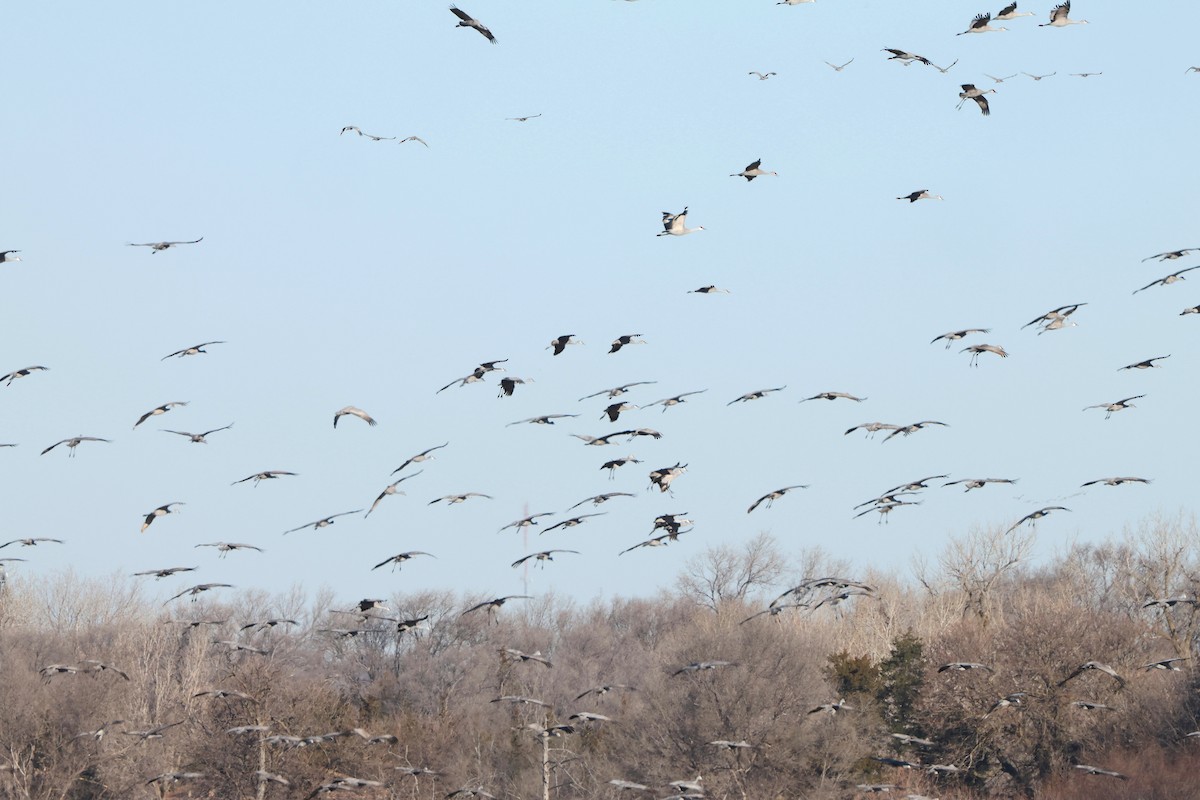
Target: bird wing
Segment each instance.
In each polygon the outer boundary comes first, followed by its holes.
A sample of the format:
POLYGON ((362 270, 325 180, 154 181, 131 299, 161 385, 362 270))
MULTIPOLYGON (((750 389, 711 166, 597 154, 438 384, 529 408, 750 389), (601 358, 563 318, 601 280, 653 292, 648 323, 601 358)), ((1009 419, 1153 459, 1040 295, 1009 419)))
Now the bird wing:
POLYGON ((982 14, 977 14, 970 26, 971 29, 981 28, 987 26, 990 21, 991 17, 990 13, 980 13, 982 14))
POLYGON ((469 22, 474 21, 470 15, 453 5, 451 5, 450 9, 452 13, 465 22, 469 22))
POLYGON ((1017 8, 1017 3, 1013 2, 1002 9, 997 15, 997 17, 1003 17, 1014 12, 1017 8))

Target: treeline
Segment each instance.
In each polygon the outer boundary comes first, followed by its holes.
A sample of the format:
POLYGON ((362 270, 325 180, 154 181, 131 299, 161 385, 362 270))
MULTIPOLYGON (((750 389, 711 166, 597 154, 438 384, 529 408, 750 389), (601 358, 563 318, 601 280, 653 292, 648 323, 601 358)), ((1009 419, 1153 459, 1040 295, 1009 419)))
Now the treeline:
POLYGON ((346 614, 361 598, 241 593, 230 602, 176 601, 170 613, 130 578, 10 577, 0 590, 0 798, 79 800, 140 797, 303 798, 337 792, 363 798, 439 799, 464 788, 503 799, 695 796, 671 782, 697 783, 708 798, 849 798, 888 790, 895 797, 1173 798, 1194 796, 1200 753, 1200 687, 1194 663, 1200 620, 1200 538, 1193 523, 1158 520, 1117 542, 1072 548, 1048 563, 1029 564, 1033 533, 975 531, 957 538, 934 561, 915 564, 913 579, 895 573, 853 574, 815 550, 788 554, 770 537, 704 552, 686 562, 673 589, 652 597, 582 603, 555 595, 511 602, 495 613, 461 613, 486 598, 436 592, 398 595, 363 615, 346 614), (818 580, 849 577, 857 591, 818 580), (618 788, 615 779, 647 788, 618 788))

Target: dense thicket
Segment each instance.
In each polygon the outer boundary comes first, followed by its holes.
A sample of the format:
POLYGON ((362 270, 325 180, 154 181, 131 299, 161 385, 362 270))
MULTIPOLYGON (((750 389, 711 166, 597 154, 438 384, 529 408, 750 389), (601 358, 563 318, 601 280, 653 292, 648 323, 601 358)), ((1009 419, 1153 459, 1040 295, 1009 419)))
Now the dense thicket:
POLYGON ((442 592, 396 595, 375 616, 406 620, 429 616, 418 629, 398 633, 394 622, 331 612, 353 606, 358 597, 242 594, 230 603, 177 601, 167 610, 127 578, 10 577, 0 593, 0 797, 30 800, 153 797, 307 797, 321 786, 367 798, 441 798, 461 787, 480 788, 500 798, 616 798, 612 778, 648 785, 657 798, 671 794, 670 781, 700 779, 708 798, 858 797, 867 785, 896 784, 893 796, 959 797, 1162 798, 1186 796, 1200 765, 1200 697, 1194 662, 1199 625, 1200 539, 1193 524, 1158 520, 1118 542, 1075 547, 1036 568, 1027 562, 1032 534, 975 531, 957 539, 931 563, 917 563, 915 581, 884 573, 854 576, 874 593, 745 620, 802 579, 845 573, 818 552, 787 554, 768 537, 699 554, 686 563, 671 593, 582 604, 554 595, 507 605, 493 617, 461 612, 482 599, 442 592), (515 659, 505 648, 544 655, 554 666, 515 659), (380 783, 355 789, 331 782, 340 775, 380 783), (1065 680, 1090 660, 1110 666, 1121 680, 1093 668, 1065 680), (937 671, 949 662, 975 662, 991 669, 937 671), (1128 779, 1086 774, 1077 763, 1123 773, 1128 779), (256 770, 285 776, 291 787, 256 780, 256 770), (729 665, 676 673, 687 665, 715 660, 729 665), (575 712, 599 713, 612 721, 572 721, 575 712), (197 777, 147 782, 170 772, 200 773, 197 777), (298 623, 240 629, 273 617, 298 623), (1143 668, 1173 656, 1177 670, 1143 668), (412 776, 397 767, 422 767, 440 774, 412 776), (1183 597, 1183 602, 1145 607, 1148 600, 1183 597), (609 683, 636 688, 585 694, 609 683), (547 705, 495 700, 515 696, 540 700, 547 705), (876 759, 892 758, 920 766, 899 768, 876 759), (843 699, 844 710, 809 712, 843 699), (135 734, 173 723, 155 736, 135 734), (233 650, 228 641, 266 651, 233 650), (267 730, 228 733, 244 725, 267 730), (210 690, 244 693, 217 698, 210 690), (959 771, 929 771, 937 763, 959 771))

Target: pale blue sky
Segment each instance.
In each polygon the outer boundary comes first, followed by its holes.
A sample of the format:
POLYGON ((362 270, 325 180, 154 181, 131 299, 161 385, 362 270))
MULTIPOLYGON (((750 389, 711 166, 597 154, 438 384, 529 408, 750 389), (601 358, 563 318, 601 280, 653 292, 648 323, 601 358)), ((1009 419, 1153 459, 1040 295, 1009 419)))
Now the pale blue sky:
POLYGON ((532 575, 529 589, 576 595, 645 594, 669 583, 688 556, 768 530, 790 551, 818 544, 857 567, 901 568, 969 526, 1007 525, 1044 503, 1073 509, 1041 523, 1039 552, 1112 534, 1152 513, 1192 513, 1196 471, 1191 455, 1200 317, 1179 317, 1200 281, 1130 292, 1199 258, 1140 263, 1150 253, 1199 245, 1194 159, 1200 56, 1192 39, 1200 9, 1180 4, 1168 25, 1136 5, 1080 0, 1071 14, 1090 25, 1039 29, 1052 4, 1020 4, 1039 15, 1004 23, 1009 32, 955 37, 984 6, 823 1, 809 5, 669 0, 502 3, 474 0, 461 5, 494 31, 498 45, 456 25, 444 2, 20 4, 6 10, 4 173, 0 249, 22 249, 23 262, 1 265, 0 373, 38 363, 52 368, 0 390, 0 458, 6 512, 0 538, 63 537, 68 545, 0 550, 31 561, 11 570, 33 575, 69 566, 92 575, 188 564, 202 569, 161 589, 212 581, 269 589, 327 584, 345 599, 434 586, 506 595, 523 587, 510 562, 539 548, 580 549, 532 575), (852 517, 852 506, 908 479, 938 475, 1020 478, 1016 488, 932 489, 885 525, 852 517), (634 491, 582 527, 528 538, 497 529, 527 512, 556 511, 601 491, 634 491), (368 506, 406 457, 447 440, 452 444, 372 516, 282 538, 282 531, 326 515, 368 506), (631 411, 616 426, 598 420, 607 399, 580 396, 637 380, 657 380, 624 396, 635 404, 707 388, 680 408, 631 411), (496 358, 532 383, 499 400, 494 380, 434 395, 438 387, 496 358), (689 512, 697 527, 671 548, 616 554, 643 539, 662 512, 689 512), (955 111, 960 84, 1024 71, 1056 77, 1005 81, 984 119, 973 104, 955 111), (951 425, 883 443, 841 433, 861 422, 947 421, 951 425), (662 430, 664 439, 598 449, 568 437, 642 425, 662 430), (1040 335, 1020 326, 1052 307, 1080 301, 1079 327, 1040 335), (647 491, 647 472, 680 461, 690 464, 671 497, 647 491), (661 211, 687 207, 699 235, 658 238, 661 211), (409 548, 437 554, 394 575, 369 566, 409 548), (969 369, 964 344, 999 343, 1012 355, 969 369), (192 545, 222 539, 266 548, 220 559, 192 545), (993 331, 946 351, 928 340, 962 326, 993 331), (912 49, 951 71, 888 62, 884 47, 912 49), (431 147, 337 135, 346 124, 383 136, 422 136, 431 147), (169 500, 188 504, 139 536, 140 515, 169 500), (793 482, 812 485, 748 516, 754 498, 793 482), (209 339, 227 340, 205 356, 161 362, 163 354, 209 339), (1152 477, 1151 486, 1077 488, 1110 474, 1152 477), (125 243, 202 237, 203 243, 155 254, 125 243), (301 474, 257 487, 229 483, 266 468, 301 474), (796 401, 828 389, 869 396, 863 404, 796 401), (67 452, 42 448, 78 433, 114 439, 67 452), (347 418, 333 431, 332 413, 348 403, 367 409, 378 428, 347 418), (1082 407, 1140 394, 1136 408, 1112 416, 1082 407), (142 412, 176 399, 191 404, 130 431, 142 412), (542 413, 581 413, 552 427, 504 425, 542 413), (466 490, 495 495, 447 509, 427 501, 466 490), (199 446, 157 430, 205 431, 236 422, 199 446), (599 464, 627 453, 643 459, 608 481, 599 464), (587 342, 553 358, 544 347, 563 332, 587 342), (641 332, 649 344, 608 356, 608 342, 641 332), (779 177, 728 178, 757 157, 779 177), (1121 365, 1169 353, 1161 370, 1117 372, 1121 365), (787 391, 727 408, 740 393, 787 384, 787 391), (893 198, 925 187, 947 199, 911 205, 893 198), (686 294, 705 283, 730 288, 732 295, 686 294))

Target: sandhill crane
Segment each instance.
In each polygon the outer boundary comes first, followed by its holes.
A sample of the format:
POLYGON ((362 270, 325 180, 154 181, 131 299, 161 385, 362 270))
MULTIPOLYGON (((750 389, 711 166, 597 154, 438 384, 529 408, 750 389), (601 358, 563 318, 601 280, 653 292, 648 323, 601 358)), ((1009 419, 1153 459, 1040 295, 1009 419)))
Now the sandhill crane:
POLYGON ((958 62, 958 58, 950 64, 944 68, 932 63, 929 65, 936 69, 943 74, 948 73, 958 62))
POLYGON ((600 470, 609 470, 609 479, 612 480, 615 478, 615 470, 630 463, 636 464, 643 463, 632 455, 624 457, 610 460, 601 465, 600 470))
POLYGON ((634 386, 654 384, 657 381, 638 381, 599 391, 580 398, 581 401, 606 394, 611 399, 622 395, 634 386))
POLYGON ((610 492, 590 497, 577 503, 568 509, 568 511, 590 502, 595 506, 599 505, 617 497, 634 497, 634 494, 627 492, 610 492))
POLYGON ((22 538, 12 540, 0 545, 0 550, 14 544, 19 544, 25 547, 35 546, 41 543, 64 543, 64 540, 46 537, 33 537, 29 538, 22 538))
POLYGON ((961 84, 962 91, 959 93, 960 101, 957 108, 961 109, 962 105, 968 100, 974 100, 980 108, 983 116, 990 116, 990 107, 987 99, 984 95, 991 93, 996 93, 995 89, 979 90, 972 84, 961 84))
POLYGON ((902 733, 892 733, 891 736, 897 739, 902 743, 906 745, 919 747, 930 748, 935 746, 934 742, 930 740, 902 733))
POLYGON ((582 524, 589 518, 606 514, 608 512, 598 512, 594 513, 580 515, 557 523, 540 531, 541 535, 559 528, 571 528, 582 524))
POLYGON ((886 757, 872 756, 871 759, 885 765, 900 769, 905 769, 912 770, 920 767, 920 765, 906 760, 890 757, 886 757))
POLYGON ((561 354, 568 345, 583 345, 584 342, 575 338, 573 334, 561 335, 551 340, 550 344, 545 348, 553 351, 552 355, 556 356, 561 354))
POLYGON ((184 720, 176 722, 163 724, 144 730, 132 730, 122 731, 122 735, 128 735, 138 737, 138 744, 152 739, 159 739, 163 738, 163 732, 173 727, 183 724, 184 720))
POLYGON ((416 141, 429 148, 428 144, 425 140, 418 136, 414 135, 411 135, 398 141, 399 144, 403 144, 410 141, 416 141))
POLYGON ((621 791, 628 790, 650 792, 654 791, 649 786, 625 780, 617 779, 613 779, 607 782, 621 791))
POLYGON ((823 63, 825 63, 829 66, 836 72, 844 71, 842 70, 855 60, 853 58, 839 66, 827 61, 823 63))
POLYGON ((946 423, 930 420, 926 420, 899 427, 891 432, 882 440, 885 442, 898 435, 908 436, 931 425, 935 425, 945 427, 950 427, 946 423))
POLYGON ((20 378, 25 377, 37 371, 48 371, 48 367, 35 365, 13 371, 0 377, 0 382, 3 382, 6 386, 10 386, 14 381, 20 378))
POLYGON ((449 442, 447 442, 442 445, 431 447, 409 458, 391 473, 392 474, 399 472, 409 465, 412 464, 434 459, 433 452, 448 446, 449 442))
POLYGON ((405 476, 390 484, 378 495, 364 515, 364 518, 368 517, 377 507, 382 500, 389 496, 398 494, 402 495, 407 494, 402 490, 398 489, 399 484, 422 473, 424 470, 405 476))
POLYGON ((455 27, 467 27, 476 29, 482 35, 489 40, 492 44, 496 44, 496 39, 488 28, 465 12, 459 9, 455 6, 451 4, 450 9, 460 20, 455 27))
POLYGON ((688 213, 688 207, 685 206, 684 210, 676 215, 666 211, 662 212, 662 221, 664 230, 656 235, 659 236, 682 236, 695 232, 704 230, 704 226, 698 226, 695 228, 688 228, 686 225, 686 220, 688 213))
POLYGON ((748 402, 754 400, 761 399, 770 393, 778 392, 788 388, 784 385, 779 387, 767 389, 758 390, 746 393, 727 403, 727 407, 739 402, 748 402))
POLYGON ((397 138, 395 136, 387 137, 379 136, 365 133, 359 128, 353 125, 349 125, 342 128, 339 136, 349 131, 357 133, 360 137, 365 137, 375 142, 393 140, 397 138))
POLYGON ((1111 414, 1131 407, 1135 407, 1131 401, 1145 397, 1145 395, 1138 395, 1114 402, 1097 404, 1086 407, 1083 410, 1095 408, 1102 408, 1106 410, 1106 420, 1110 418, 1111 414))
POLYGON ((588 446, 606 446, 616 444, 611 440, 618 436, 631 433, 631 431, 619 431, 600 437, 594 437, 589 435, 575 434, 570 434, 572 437, 580 439, 588 446))
POLYGON ((1174 657, 1142 665, 1141 669, 1148 671, 1156 670, 1163 671, 1173 671, 1178 672, 1182 670, 1178 663, 1190 660, 1190 657, 1174 657))
POLYGON ((945 200, 941 195, 931 195, 928 189, 923 189, 912 192, 908 195, 897 197, 898 200, 907 200, 911 203, 915 203, 919 200, 945 200))
POLYGON ((257 632, 268 631, 282 625, 287 625, 296 626, 300 624, 295 620, 280 618, 273 618, 264 620, 251 622, 243 625, 238 630, 243 631, 251 630, 257 632))
POLYGON ((687 465, 678 462, 671 467, 658 469, 651 472, 649 476, 650 484, 659 488, 661 493, 665 493, 669 491, 673 481, 687 471, 687 465))
POLYGON ((144 576, 153 575, 157 579, 171 576, 177 573, 191 571, 195 571, 199 567, 173 567, 154 570, 150 570, 132 574, 135 576, 144 576))
POLYGON ((962 484, 965 492, 981 488, 990 483, 1001 484, 1015 484, 1018 479, 997 479, 987 478, 985 479, 960 479, 944 483, 943 486, 957 485, 962 484))
POLYGON ((892 53, 888 60, 898 60, 905 66, 909 66, 913 61, 918 61, 926 65, 932 64, 927 58, 904 50, 889 48, 883 48, 882 51, 892 53))
POLYGON ((669 398, 665 398, 654 402, 647 405, 647 408, 661 404, 663 407, 663 414, 669 408, 685 402, 686 397, 706 392, 706 390, 699 390, 682 393, 669 398))
POLYGON ((1113 777, 1123 780, 1128 780, 1128 776, 1116 771, 1109 770, 1089 765, 1078 764, 1073 767, 1090 775, 1113 777))
POLYGON ((1166 286, 1184 280, 1183 274, 1196 269, 1200 269, 1200 265, 1189 267, 1170 274, 1152 282, 1134 291, 1133 294, 1135 294, 1155 286, 1166 286))
POLYGON ((747 165, 743 171, 729 175, 732 177, 744 177, 749 182, 753 180, 757 177, 770 175, 777 176, 777 172, 761 170, 761 158, 747 165))
POLYGON ((201 433, 194 433, 163 429, 163 432, 184 436, 189 438, 190 442, 195 443, 207 443, 206 437, 212 433, 227 430, 233 427, 233 423, 216 429, 212 429, 201 433))
POLYGON ((260 769, 253 773, 256 782, 260 784, 267 783, 276 783, 283 786, 291 786, 290 781, 282 775, 271 773, 260 769))
POLYGON ((998 27, 994 28, 989 25, 992 18, 990 13, 980 13, 975 16, 967 30, 956 35, 990 32, 1007 31, 1008 29, 1004 27, 998 27))
POLYGON ((938 667, 937 672, 941 673, 949 671, 958 671, 963 672, 975 670, 981 670, 989 672, 995 671, 990 667, 981 663, 973 662, 951 662, 938 667))
POLYGON ((506 118, 506 121, 512 121, 525 122, 531 119, 538 118, 542 116, 542 112, 537 114, 524 116, 512 118, 506 118))
POLYGON ((863 511, 853 516, 856 518, 861 517, 873 511, 879 512, 878 524, 882 524, 887 521, 889 514, 896 508, 921 504, 921 501, 894 501, 880 504, 863 511))
POLYGON ((1162 360, 1170 357, 1170 354, 1164 356, 1154 357, 1118 368, 1119 371, 1135 369, 1142 370, 1152 368, 1159 368, 1162 366, 1153 362, 1162 360))
POLYGON ((857 402, 862 402, 869 398, 863 397, 858 397, 847 393, 834 391, 828 391, 797 401, 801 403, 813 400, 822 400, 833 401, 839 399, 845 399, 857 402))
POLYGON ((1017 2, 1012 2, 1004 8, 997 14, 993 18, 998 21, 1006 21, 1029 16, 1029 17, 1036 16, 1035 12, 1017 12, 1017 2))
POLYGON ((82 732, 74 736, 72 740, 87 737, 92 738, 98 742, 102 740, 105 735, 113 728, 118 725, 123 724, 125 720, 114 720, 103 723, 100 727, 95 730, 82 732))
POLYGON ((1183 310, 1179 315, 1182 316, 1192 314, 1196 314, 1200 313, 1200 305, 1190 307, 1183 310))
POLYGON ((193 698, 206 697, 212 697, 218 699, 233 699, 245 701, 253 703, 259 702, 250 695, 236 690, 220 689, 210 689, 201 691, 193 694, 193 698))
POLYGON ((544 567, 545 563, 553 560, 553 555, 557 553, 567 553, 578 554, 579 551, 564 549, 552 549, 550 550, 537 552, 520 558, 512 563, 511 567, 515 568, 525 563, 531 559, 534 559, 538 565, 544 567))
POLYGON ((1074 77, 1078 77, 1085 78, 1093 76, 1099 76, 1103 74, 1103 72, 1085 72, 1081 73, 1071 73, 1070 76, 1074 77))
MULTIPOLYGON (((600 686, 589 688, 575 697, 574 700, 577 701, 594 694, 599 698, 615 690, 637 691, 636 687, 622 684, 606 684, 600 686)), ((611 781, 609 783, 616 783, 611 781)))
POLYGON ((232 585, 220 583, 203 583, 187 588, 167 600, 164 605, 174 600, 184 596, 190 596, 194 603, 200 594, 218 588, 233 588, 232 585))
POLYGON ((1045 313, 1022 326, 1022 329, 1035 325, 1041 328, 1039 334, 1051 330, 1057 330, 1068 325, 1076 325, 1066 320, 1086 303, 1062 305, 1061 306, 1045 313))
POLYGON ((897 502, 901 502, 902 498, 914 495, 918 493, 914 491, 905 491, 891 490, 872 499, 863 502, 854 506, 855 510, 868 506, 874 506, 889 505, 897 502))
POLYGON ((862 429, 868 434, 868 438, 872 438, 875 433, 884 430, 896 431, 900 427, 893 424, 878 422, 871 422, 857 425, 844 431, 844 435, 848 435, 856 430, 862 429))
MULTIPOLYGON (((1172 260, 1176 260, 1185 256, 1189 253, 1195 251, 1200 250, 1200 248, 1186 248, 1177 250, 1164 252, 1142 259, 1143 263, 1150 260, 1157 259, 1161 261, 1172 260)), ((1192 68, 1198 71, 1200 71, 1200 68, 1192 68)))
MULTIPOLYGON (((678 669, 671 674, 672 677, 687 673, 696 673, 706 671, 710 671, 724 667, 740 666, 737 662, 721 661, 701 661, 690 663, 678 669)), ((675 782, 669 785, 679 788, 700 788, 697 786, 684 786, 682 782, 675 782)))
POLYGON ((935 475, 906 483, 893 487, 887 491, 884 495, 899 492, 914 492, 928 488, 928 482, 934 480, 943 479, 949 477, 948 475, 935 475))
POLYGON ((991 329, 981 329, 972 328, 949 332, 938 336, 931 340, 930 344, 935 343, 940 340, 946 340, 945 349, 949 349, 954 341, 958 341, 973 333, 989 333, 991 329))
POLYGON ((517 385, 522 385, 533 382, 532 378, 527 379, 512 377, 504 377, 499 382, 500 391, 497 397, 507 397, 512 396, 517 385))
POLYGON ((476 492, 466 492, 466 493, 443 496, 429 502, 428 505, 432 505, 441 502, 445 502, 448 506, 462 503, 472 497, 481 497, 487 499, 494 499, 492 496, 476 492))
POLYGON ((1051 73, 1043 75, 1036 75, 1025 72, 1020 73, 1029 77, 1035 81, 1039 81, 1045 78, 1051 77, 1056 75, 1056 71, 1051 73))
POLYGON ((604 410, 600 419, 606 418, 611 422, 617 422, 621 413, 625 411, 634 410, 641 408, 637 405, 623 402, 618 402, 609 405, 604 410))
POLYGON ((1186 594, 1182 594, 1176 597, 1162 598, 1152 598, 1142 605, 1142 609, 1152 607, 1163 608, 1164 610, 1173 608, 1177 605, 1190 605, 1194 607, 1200 606, 1200 600, 1192 598, 1188 598, 1186 594))
POLYGON ((43 450, 39 455, 44 455, 60 445, 66 445, 69 450, 69 457, 75 457, 75 448, 81 443, 87 441, 103 442, 107 443, 112 441, 104 438, 85 436, 78 436, 58 441, 43 450))
POLYGON ((812 3, 817 1, 815 0, 779 0, 776 4, 781 5, 795 5, 807 3, 812 3))
POLYGON ((521 530, 530 526, 538 525, 537 519, 543 517, 552 516, 554 512, 542 512, 533 514, 527 516, 509 523, 501 528, 498 533, 511 528, 521 530))
MULTIPOLYGON (((1185 75, 1194 72, 1200 73, 1200 67, 1193 66, 1185 70, 1185 75)), ((13 260, 12 258, 8 260, 13 260)), ((18 260, 20 259, 15 259, 18 260)))
POLYGON ((464 616, 478 610, 486 609, 489 617, 494 620, 494 616, 503 606, 507 601, 518 599, 534 599, 530 596, 520 595, 514 595, 495 598, 481 602, 467 609, 459 616, 464 616))
POLYGON ((504 659, 513 661, 515 663, 523 663, 534 662, 542 664, 548 668, 552 668, 553 664, 540 653, 540 650, 533 653, 526 653, 518 649, 505 647, 498 651, 504 659))
POLYGON ((152 254, 169 249, 174 246, 199 243, 205 237, 201 237, 196 240, 186 241, 165 241, 146 243, 129 243, 129 246, 143 246, 150 247, 152 254))
POLYGON ((132 428, 135 429, 152 416, 159 416, 168 412, 173 408, 179 406, 185 406, 189 403, 185 401, 172 401, 161 405, 141 415, 132 428))
POLYGON ((687 293, 710 294, 724 293, 725 294, 731 294, 731 290, 716 287, 715 285, 708 285, 692 290, 689 289, 687 293))
POLYGON ((1023 517, 1011 526, 1005 533, 1011 532, 1021 525, 1027 523, 1035 523, 1039 520, 1047 516, 1052 512, 1057 510, 1070 512, 1070 509, 1059 506, 1043 507, 1023 517))
POLYGON ((554 425, 556 419, 565 418, 578 417, 580 414, 548 414, 516 421, 507 424, 507 426, 522 424, 554 425))
POLYGON ((18 256, 11 255, 15 253, 23 252, 20 250, 7 250, 3 251, 0 251, 0 263, 18 262, 23 260, 18 256))
POLYGON ((386 565, 391 564, 394 571, 402 566, 402 564, 418 555, 433 557, 430 553, 422 551, 406 551, 392 556, 380 562, 372 567, 372 571, 378 569, 386 565))
POLYGON ((368 413, 361 409, 354 406, 346 406, 335 413, 332 426, 336 429, 338 421, 341 417, 348 415, 354 416, 363 420, 370 426, 377 426, 377 421, 371 417, 368 413))
POLYGON ((770 77, 777 75, 777 73, 773 72, 762 73, 756 71, 752 71, 747 74, 757 76, 760 81, 766 80, 770 77))
POLYGON ((835 702, 821 704, 809 710, 807 714, 823 713, 827 713, 834 716, 843 711, 854 710, 854 708, 846 703, 844 697, 835 702))
POLYGON ((1138 477, 1112 477, 1093 480, 1081 484, 1081 488, 1099 484, 1103 484, 1107 486, 1114 487, 1129 483, 1149 484, 1152 480, 1138 477))
POLYGON ((997 700, 981 718, 986 718, 999 709, 1023 704, 1024 700, 1027 696, 1027 692, 1015 692, 997 700))
POLYGON ((1071 20, 1068 16, 1071 8, 1071 4, 1070 0, 1065 0, 1050 11, 1050 22, 1038 25, 1041 27, 1064 27, 1074 24, 1087 24, 1088 20, 1071 20))
POLYGON ((747 510, 748 514, 752 512, 762 503, 766 501, 766 507, 770 508, 775 500, 780 498, 790 491, 796 489, 806 489, 809 485, 791 485, 775 490, 764 495, 753 502, 747 510))
POLYGON ((348 512, 342 512, 322 518, 286 531, 282 534, 285 535, 312 527, 314 531, 333 525, 335 521, 339 517, 361 513, 364 509, 359 509, 348 512))
POLYGON ((609 354, 615 353, 622 349, 622 347, 629 345, 637 345, 646 344, 646 342, 640 338, 643 334, 631 334, 620 336, 611 343, 609 354))
POLYGON ((160 360, 164 360, 175 357, 180 358, 200 354, 207 354, 208 350, 202 349, 211 345, 227 343, 224 341, 208 341, 176 351, 161 358, 160 360))
POLYGON ((618 556, 623 555, 628 552, 644 547, 660 547, 669 545, 673 541, 677 541, 679 535, 689 532, 690 529, 680 530, 654 537, 634 545, 619 552, 618 556))
POLYGON ((483 381, 483 373, 476 371, 461 378, 456 378, 436 391, 435 394, 444 391, 457 383, 460 388, 469 384, 483 381))
POLYGON ((172 502, 160 506, 144 515, 144 521, 139 531, 143 532, 158 518, 175 512, 175 507, 185 504, 181 502, 172 502))
POLYGON ((994 81, 994 83, 999 84, 1017 76, 1019 73, 1004 77, 998 77, 990 75, 991 74, 984 73, 985 76, 994 81))
POLYGON ((272 480, 287 476, 294 476, 298 473, 280 470, 269 470, 250 475, 245 478, 236 481, 230 484, 235 485, 249 481, 253 481, 253 485, 257 486, 260 481, 267 480, 272 480))
POLYGON ((980 355, 986 352, 992 353, 1006 359, 1009 356, 1002 346, 988 344, 972 345, 964 349, 959 352, 971 352, 971 356, 969 365, 977 368, 980 355))

